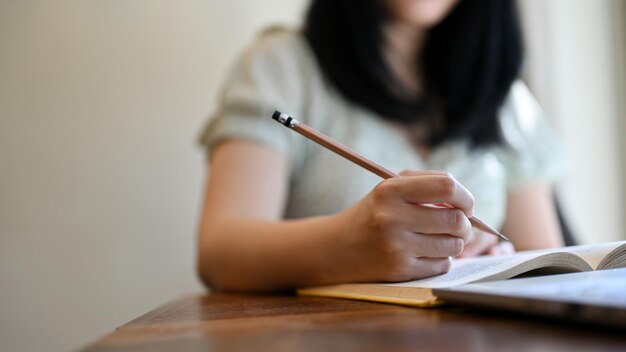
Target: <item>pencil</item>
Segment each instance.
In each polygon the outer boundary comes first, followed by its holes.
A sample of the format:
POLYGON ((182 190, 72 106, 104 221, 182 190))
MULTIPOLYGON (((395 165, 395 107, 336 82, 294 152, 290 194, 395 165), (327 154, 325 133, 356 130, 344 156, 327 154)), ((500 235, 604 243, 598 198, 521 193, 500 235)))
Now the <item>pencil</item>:
MULTIPOLYGON (((301 122, 287 114, 275 111, 272 116, 273 119, 309 139, 349 160, 375 174, 385 179, 399 177, 399 175, 370 160, 362 155, 340 143, 326 136, 307 125, 301 122)), ((469 219, 473 227, 496 236, 505 241, 510 241, 507 237, 502 234, 488 225, 482 220, 475 216, 469 219)), ((442 204, 444 207, 455 208, 448 204, 442 204)))

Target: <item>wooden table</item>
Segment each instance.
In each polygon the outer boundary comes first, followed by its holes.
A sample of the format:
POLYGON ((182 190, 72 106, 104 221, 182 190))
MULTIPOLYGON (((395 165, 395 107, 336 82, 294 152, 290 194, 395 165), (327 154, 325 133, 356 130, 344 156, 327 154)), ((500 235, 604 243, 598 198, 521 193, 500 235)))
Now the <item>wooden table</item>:
POLYGON ((626 332, 570 324, 566 322, 458 307, 445 307, 433 309, 423 309, 356 301, 283 295, 263 296, 224 294, 214 294, 186 296, 154 310, 119 328, 114 332, 84 350, 92 352, 117 351, 299 351, 385 351, 396 350, 463 351, 626 351, 626 332))

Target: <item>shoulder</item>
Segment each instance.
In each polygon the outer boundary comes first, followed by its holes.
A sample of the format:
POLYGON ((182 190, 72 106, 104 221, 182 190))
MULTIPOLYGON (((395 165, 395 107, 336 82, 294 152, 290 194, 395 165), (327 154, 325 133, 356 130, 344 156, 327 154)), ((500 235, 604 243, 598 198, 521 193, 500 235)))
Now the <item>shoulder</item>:
POLYGON ((274 25, 265 28, 258 33, 250 48, 259 50, 269 49, 280 50, 292 50, 296 49, 304 39, 302 32, 299 29, 282 26, 274 25))
POLYGON ((503 105, 503 110, 521 115, 526 118, 526 122, 531 122, 527 120, 537 116, 532 116, 541 112, 540 105, 528 87, 523 81, 518 79, 512 84, 507 96, 503 105))
POLYGON ((502 133, 505 140, 510 147, 516 148, 523 144, 524 139, 537 133, 537 130, 544 127, 544 114, 538 102, 525 83, 520 80, 518 80, 513 83, 505 100, 499 112, 499 121, 502 133))
POLYGON ((509 190, 519 189, 528 184, 538 180, 542 181, 553 182, 563 174, 565 167, 564 161, 565 155, 557 135, 545 117, 540 105, 526 85, 521 81, 516 81, 512 86, 499 114, 499 121, 502 135, 506 144, 505 148, 498 148, 497 154, 500 160, 507 170, 509 190))
POLYGON ((306 98, 306 92, 313 81, 316 74, 307 50, 307 45, 304 36, 300 30, 274 26, 261 31, 251 43, 247 45, 239 55, 226 76, 222 87, 221 102, 222 107, 234 104, 241 107, 253 108, 257 110, 261 107, 272 111, 277 108, 294 113, 300 109, 306 98))
POLYGON ((299 31, 274 27, 263 31, 241 53, 227 75, 221 89, 217 107, 200 138, 201 142, 209 148, 226 139, 240 139, 249 140, 269 146, 284 152, 294 160, 294 164, 300 164, 302 138, 288 129, 279 126, 270 117, 275 110, 285 111, 296 116, 301 116, 300 112, 303 106, 306 106, 312 78, 306 53, 304 37, 299 31))
POLYGON ((298 29, 277 26, 273 26, 265 29, 260 32, 253 41, 244 51, 242 56, 244 61, 248 63, 256 63, 263 66, 263 68, 268 69, 282 67, 303 69, 311 64, 312 57, 303 33, 298 29))

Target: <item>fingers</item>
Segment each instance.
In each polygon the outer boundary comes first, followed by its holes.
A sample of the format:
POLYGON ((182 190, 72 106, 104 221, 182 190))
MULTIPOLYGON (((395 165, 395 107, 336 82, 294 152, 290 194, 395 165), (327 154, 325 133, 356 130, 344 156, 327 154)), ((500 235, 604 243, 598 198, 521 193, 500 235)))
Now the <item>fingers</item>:
POLYGON ((464 250, 459 257, 469 257, 483 255, 509 255, 515 253, 515 247, 509 242, 499 242, 498 238, 492 235, 479 230, 474 229, 475 235, 475 240, 466 243, 464 250))
POLYGON ((464 213, 458 209, 434 208, 419 206, 407 203, 398 209, 395 214, 399 223, 402 227, 415 233, 430 234, 446 234, 461 238, 466 242, 471 241, 473 237, 473 233, 472 224, 464 213))
POLYGON ((451 262, 451 258, 411 258, 407 262, 400 266, 390 275, 386 275, 387 280, 392 281, 407 281, 425 278, 446 273, 450 270, 451 262))
POLYGON ((492 249, 498 245, 498 238, 494 236, 479 230, 474 230, 475 233, 474 240, 467 243, 466 244, 464 249, 460 256, 461 257, 469 257, 481 255, 489 253, 492 249))
POLYGON ((490 255, 510 255, 515 253, 515 249, 512 243, 508 242, 502 242, 497 245, 491 248, 491 250, 487 253, 490 255))
POLYGON ((406 233, 404 236, 405 250, 415 257, 420 258, 438 258, 455 257, 461 254, 464 249, 464 242, 462 238, 446 235, 430 235, 424 234, 406 233))
POLYGON ((380 184, 382 191, 393 194, 407 202, 417 204, 423 203, 428 204, 446 203, 455 208, 460 209, 469 217, 473 216, 474 208, 474 198, 472 194, 455 179, 448 174, 425 174, 417 176, 408 176, 389 179, 380 184))

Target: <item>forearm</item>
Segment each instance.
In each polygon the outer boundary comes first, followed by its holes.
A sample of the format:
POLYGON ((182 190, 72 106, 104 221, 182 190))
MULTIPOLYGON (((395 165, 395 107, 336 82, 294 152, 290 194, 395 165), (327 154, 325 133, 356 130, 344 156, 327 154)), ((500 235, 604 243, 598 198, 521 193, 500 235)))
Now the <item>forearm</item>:
POLYGON ((215 289, 245 291, 272 291, 297 287, 304 285, 333 283, 339 281, 340 274, 333 271, 337 264, 337 259, 332 251, 333 243, 340 234, 337 216, 325 216, 299 220, 271 222, 267 221, 240 219, 214 219, 200 232, 198 267, 200 275, 205 284, 215 289))
POLYGON ((542 184, 536 184, 516 193, 509 194, 508 200, 506 221, 503 227, 503 232, 511 239, 517 250, 526 250, 544 248, 552 248, 564 245, 560 227, 549 187, 542 184))
POLYGON ((214 289, 236 291, 274 291, 305 286, 349 282, 404 281, 436 275, 448 271, 450 266, 449 257, 459 255, 465 242, 471 235, 471 225, 466 215, 473 211, 474 201, 470 193, 451 176, 440 172, 417 172, 383 181, 355 205, 335 215, 287 221, 280 220, 283 213, 289 180, 288 158, 278 151, 255 144, 233 140, 222 143, 213 153, 211 163, 211 175, 208 179, 199 235, 198 252, 198 273, 206 285, 214 289), (448 203, 459 209, 438 209, 414 206, 423 203, 448 203))

